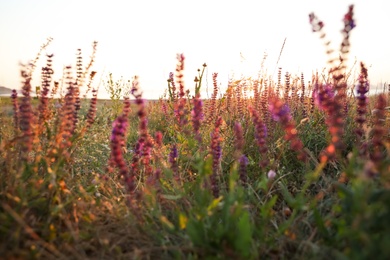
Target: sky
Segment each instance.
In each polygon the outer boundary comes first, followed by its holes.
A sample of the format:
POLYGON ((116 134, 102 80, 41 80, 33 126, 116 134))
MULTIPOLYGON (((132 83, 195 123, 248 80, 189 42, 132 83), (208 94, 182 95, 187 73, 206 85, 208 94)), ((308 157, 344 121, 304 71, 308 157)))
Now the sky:
MULTIPOLYGON (((81 47, 85 63, 91 54, 93 41, 98 41, 97 53, 93 70, 98 72, 95 83, 106 81, 108 73, 112 73, 114 79, 130 79, 135 75, 139 75, 139 83, 145 98, 153 99, 161 97, 166 89, 169 72, 176 70, 176 53, 183 53, 185 57, 185 86, 192 91, 194 87, 193 80, 203 63, 207 64, 205 88, 212 89, 212 73, 217 72, 220 88, 225 90, 228 78, 252 77, 258 74, 264 54, 268 54, 264 65, 267 72, 276 79, 277 67, 281 67, 284 75, 287 71, 296 76, 303 72, 307 80, 311 79, 312 73, 323 68, 328 58, 325 53, 325 48, 318 34, 312 33, 308 17, 309 13, 314 12, 325 24, 324 29, 333 49, 338 50, 342 39, 340 31, 343 26, 342 18, 351 3, 355 5, 356 28, 351 32, 351 50, 349 56, 350 63, 363 61, 367 65, 371 86, 390 82, 390 52, 387 29, 390 25, 390 0, 358 0, 354 1, 336 0, 275 0, 271 1, 257 0, 224 1, 220 0, 141 0, 113 0, 109 1, 89 0, 0 0, 0 86, 16 89, 21 89, 20 64, 34 59, 41 46, 49 36, 54 39, 43 54, 53 54, 54 80, 62 79, 62 67, 68 65, 75 66, 77 49, 81 47), (278 63, 278 58, 285 38, 285 44, 278 63)), ((40 85, 40 70, 33 74, 33 86, 40 85)), ((99 97, 106 97, 103 82, 99 90, 99 97)), ((44 66, 45 59, 43 55, 37 66, 44 66)))

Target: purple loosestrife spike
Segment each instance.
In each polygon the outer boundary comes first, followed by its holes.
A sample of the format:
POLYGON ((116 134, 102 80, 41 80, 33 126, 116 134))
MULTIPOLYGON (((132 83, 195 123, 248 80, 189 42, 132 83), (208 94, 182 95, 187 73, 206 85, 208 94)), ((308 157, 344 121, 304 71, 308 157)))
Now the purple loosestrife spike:
POLYGON ((20 111, 20 115, 19 126, 22 133, 22 147, 23 151, 22 156, 22 160, 27 161, 28 157, 28 153, 32 150, 35 135, 34 134, 34 126, 36 122, 31 102, 31 95, 30 97, 31 89, 31 75, 26 71, 22 69, 21 74, 24 81, 23 83, 22 92, 23 95, 19 109, 20 111))
POLYGON ((297 154, 297 158, 302 161, 306 161, 307 157, 303 150, 304 146, 302 142, 298 136, 298 132, 295 126, 295 124, 291 116, 289 107, 281 100, 277 97, 273 96, 270 100, 269 107, 270 111, 275 119, 280 122, 284 129, 285 133, 284 139, 290 142, 290 146, 292 150, 294 150, 297 154))
POLYGON ((94 89, 92 91, 92 98, 90 102, 90 106, 87 115, 87 122, 86 127, 87 129, 94 123, 96 115, 97 107, 97 91, 98 90, 94 89))
POLYGON ((173 170, 174 179, 178 182, 180 182, 180 178, 178 170, 178 153, 177 146, 174 144, 171 149, 171 151, 169 155, 169 162, 171 166, 172 172, 173 170))
POLYGON ((216 101, 218 93, 218 86, 217 79, 218 73, 214 73, 212 74, 213 82, 213 93, 211 98, 209 102, 208 109, 208 114, 206 122, 207 124, 211 124, 215 120, 216 116, 216 101))
POLYGON ((125 185, 127 189, 130 193, 134 193, 136 185, 135 184, 135 180, 134 175, 130 174, 128 167, 124 159, 123 154, 122 146, 125 139, 128 126, 128 120, 125 116, 121 115, 113 123, 113 127, 111 136, 110 140, 111 144, 111 157, 116 166, 119 170, 119 175, 123 178, 125 185))
POLYGON ((305 74, 301 73, 301 88, 302 92, 300 97, 300 101, 302 105, 302 117, 305 118, 307 117, 307 111, 305 99, 305 93, 306 87, 305 89, 304 75, 305 74))
POLYGON ((174 105, 175 114, 178 122, 179 129, 182 130, 187 123, 187 120, 186 115, 187 117, 186 103, 184 85, 184 79, 183 81, 184 75, 183 76, 184 66, 184 62, 185 58, 183 54, 178 54, 177 57, 176 75, 175 74, 177 84, 179 85, 179 89, 178 100, 177 99, 174 105))
POLYGON ((193 101, 193 110, 191 111, 193 130, 194 130, 195 138, 199 143, 199 145, 202 141, 202 137, 200 132, 200 128, 202 120, 203 120, 203 103, 201 99, 200 100, 200 95, 201 94, 197 93, 194 98, 193 101))
POLYGON ((361 145, 359 151, 361 155, 365 154, 366 152, 364 148, 363 141, 362 139, 364 134, 363 127, 366 122, 367 104, 367 96, 366 96, 369 90, 369 85, 367 69, 364 64, 361 61, 360 65, 361 69, 360 70, 359 81, 357 89, 357 114, 355 120, 357 124, 355 131, 358 141, 361 145))
MULTIPOLYGON (((139 145, 138 150, 136 147, 136 152, 139 152, 139 154, 136 153, 133 158, 134 159, 140 158, 142 163, 145 168, 145 172, 148 176, 152 174, 152 169, 150 164, 151 160, 151 152, 153 147, 153 143, 149 134, 148 129, 148 124, 147 113, 144 99, 142 99, 142 93, 139 93, 138 84, 138 77, 135 77, 132 84, 132 88, 131 93, 136 99, 135 103, 139 106, 137 114, 140 120, 139 127, 139 138, 137 144, 139 145)), ((125 105, 125 114, 130 108, 130 102, 128 99, 128 109, 125 105)), ((134 165, 138 164, 134 161, 134 165)), ((135 174, 135 172, 132 173, 135 174)))
POLYGON ((219 167, 222 155, 222 151, 221 144, 222 139, 220 135, 220 128, 223 122, 222 117, 219 116, 216 121, 214 130, 211 135, 212 140, 211 143, 211 151, 210 151, 212 155, 213 161, 212 169, 213 171, 210 177, 211 187, 214 197, 219 197, 219 190, 217 178, 218 174, 219 167))

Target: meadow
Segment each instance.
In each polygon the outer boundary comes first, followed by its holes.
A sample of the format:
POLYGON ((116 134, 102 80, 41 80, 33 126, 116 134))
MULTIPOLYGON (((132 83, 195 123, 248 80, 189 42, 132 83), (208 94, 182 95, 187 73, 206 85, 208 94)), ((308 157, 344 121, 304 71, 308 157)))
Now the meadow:
POLYGON ((363 62, 347 69, 350 33, 355 26, 352 5, 344 17, 343 41, 334 60, 325 35, 322 21, 310 13, 310 20, 313 30, 323 41, 329 55, 328 70, 306 77, 285 72, 279 67, 277 80, 273 80, 264 67, 260 68, 258 78, 231 78, 225 92, 220 91, 217 72, 213 74, 213 93, 210 99, 201 98, 207 64, 202 64, 195 74, 194 82, 184 84, 185 55, 178 53, 176 70, 167 77, 166 94, 158 100, 149 102, 143 98, 141 85, 136 77, 128 81, 117 79, 111 73, 103 83, 95 79, 96 72, 92 71, 96 42, 90 60, 85 61, 80 50, 76 58, 76 65, 65 69, 62 84, 53 80, 52 55, 46 55, 46 66, 41 69, 41 88, 32 96, 31 82, 37 62, 47 45, 43 45, 36 59, 21 68, 22 94, 13 91, 11 97, 0 98, 0 259, 346 259, 390 259, 390 166, 389 105, 390 89, 375 95, 369 95, 369 72, 363 62), (107 89, 111 100, 97 100, 98 87, 107 89))

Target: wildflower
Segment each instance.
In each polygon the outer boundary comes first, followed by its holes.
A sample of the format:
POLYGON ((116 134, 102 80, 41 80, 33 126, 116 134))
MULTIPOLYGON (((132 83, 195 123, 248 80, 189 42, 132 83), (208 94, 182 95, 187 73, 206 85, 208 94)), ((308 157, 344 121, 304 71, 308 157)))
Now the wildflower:
POLYGON ((357 123, 357 128, 356 126, 355 132, 357 136, 358 142, 360 143, 359 152, 360 155, 365 155, 366 153, 367 144, 365 143, 363 139, 364 133, 364 124, 366 123, 367 103, 367 98, 366 96, 369 90, 369 84, 368 79, 367 70, 363 63, 361 62, 360 67, 361 65, 361 71, 359 77, 359 81, 357 91, 357 114, 355 118, 355 122, 357 123))
POLYGON ((202 138, 200 132, 200 128, 201 122, 203 119, 203 112, 202 107, 203 109, 203 103, 201 99, 200 100, 200 95, 198 92, 195 96, 195 97, 193 100, 193 110, 191 111, 193 130, 194 130, 195 138, 200 144, 202 140, 202 138))
POLYGON ((92 93, 93 96, 90 102, 90 106, 87 115, 87 121, 86 128, 90 127, 94 122, 95 121, 96 113, 97 107, 96 109, 97 103, 97 90, 93 88, 92 93))
POLYGON ((179 182, 180 180, 178 169, 178 152, 176 144, 172 145, 170 154, 169 155, 169 162, 171 166, 171 168, 173 172, 175 180, 179 182))
POLYGON ((182 130, 187 123, 187 117, 186 119, 187 111, 185 107, 186 105, 184 86, 184 82, 183 78, 184 78, 183 72, 184 68, 184 61, 185 59, 183 54, 178 54, 177 57, 178 63, 177 61, 176 72, 176 81, 179 85, 179 89, 178 100, 177 99, 174 106, 175 110, 175 114, 178 122, 179 129, 182 130))
POLYGON ((275 120, 280 122, 283 127, 285 132, 285 137, 284 135, 285 140, 290 141, 290 146, 292 150, 296 151, 299 160, 306 161, 307 157, 303 150, 303 143, 299 138, 297 129, 295 128, 295 124, 291 117, 289 107, 282 101, 276 97, 271 97, 269 105, 269 109, 275 120))
POLYGON ((210 177, 211 187, 213 194, 215 198, 219 197, 219 189, 217 179, 218 171, 222 154, 221 141, 222 139, 219 132, 223 121, 222 122, 222 117, 219 116, 216 121, 215 125, 214 130, 211 135, 212 140, 211 143, 211 152, 210 150, 213 160, 212 169, 212 173, 210 177))
POLYGON ((119 170, 120 175, 124 180, 127 190, 132 193, 135 191, 135 180, 134 175, 130 175, 130 173, 123 156, 122 145, 125 139, 126 134, 128 126, 128 121, 125 116, 121 115, 113 122, 113 126, 112 133, 110 138, 111 148, 111 157, 116 166, 119 170))
POLYGON ((22 70, 21 73, 22 77, 24 80, 23 84, 22 91, 23 96, 19 108, 20 113, 19 126, 22 133, 22 138, 23 160, 27 160, 28 156, 28 153, 32 150, 34 138, 34 132, 33 130, 35 122, 35 117, 32 109, 30 91, 31 93, 31 77, 26 70, 22 70))
POLYGON ((273 180, 276 176, 276 172, 274 170, 270 170, 267 174, 268 179, 273 180))
MULTIPOLYGON (((148 176, 152 174, 152 169, 150 164, 151 158, 151 152, 153 145, 152 141, 148 131, 148 122, 146 109, 145 105, 145 101, 142 97, 142 93, 139 93, 138 84, 138 77, 135 77, 132 83, 132 87, 131 92, 136 99, 135 103, 137 104, 139 108, 137 114, 140 120, 139 127, 139 138, 137 143, 136 152, 133 158, 133 166, 138 165, 137 159, 142 159, 142 163, 145 168, 145 172, 148 176)), ((127 104, 128 108, 125 107, 124 114, 126 115, 127 111, 129 111, 130 107, 130 103, 127 104)), ((134 166, 133 170, 137 170, 134 166)), ((129 102, 129 100, 126 101, 129 102)))
POLYGON ((214 73, 212 74, 213 82, 213 93, 208 105, 208 113, 206 121, 206 124, 209 124, 213 122, 217 113, 216 112, 216 102, 218 91, 217 79, 218 73, 214 73))

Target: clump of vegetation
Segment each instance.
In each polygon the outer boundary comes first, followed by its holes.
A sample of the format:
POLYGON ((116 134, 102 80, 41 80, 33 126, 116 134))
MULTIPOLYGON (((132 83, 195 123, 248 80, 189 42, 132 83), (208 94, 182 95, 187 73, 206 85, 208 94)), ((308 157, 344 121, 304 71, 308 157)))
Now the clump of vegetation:
MULTIPOLYGON (((353 95, 355 81, 351 81, 345 64, 348 56, 350 31, 355 27, 352 5, 344 17, 343 39, 339 59, 332 59, 332 50, 326 50, 330 55, 328 75, 313 75, 313 82, 304 82, 304 75, 286 74, 284 83, 279 68, 277 83, 262 71, 257 79, 230 79, 226 93, 219 93, 217 72, 213 74, 213 95, 209 101, 200 96, 205 63, 195 78, 194 96, 184 82, 185 55, 177 55, 176 72, 169 75, 167 92, 170 96, 149 103, 143 98, 137 76, 130 81, 115 81, 110 73, 106 87, 111 94, 111 102, 97 100, 97 89, 94 85, 93 57, 97 47, 94 42, 92 59, 85 67, 79 49, 76 64, 76 79, 72 75, 72 67, 67 67, 64 74, 66 94, 56 99, 59 82, 52 82, 52 55, 47 55, 46 65, 42 70, 42 85, 37 101, 31 97, 31 80, 35 62, 22 67, 23 89, 21 98, 14 90, 10 101, 2 103, 3 109, 11 109, 13 113, 2 113, 0 119, 0 167, 2 174, 0 185, 0 252, 3 257, 37 259, 45 258, 100 259, 132 258, 137 259, 206 259, 259 259, 266 258, 311 259, 388 259, 390 255, 390 174, 388 100, 390 92, 368 97, 369 75, 366 66, 362 62, 356 88, 357 96, 353 95), (92 92, 92 99, 81 99, 83 87, 92 92)), ((309 14, 312 27, 324 40, 323 23, 314 14, 309 14)))

